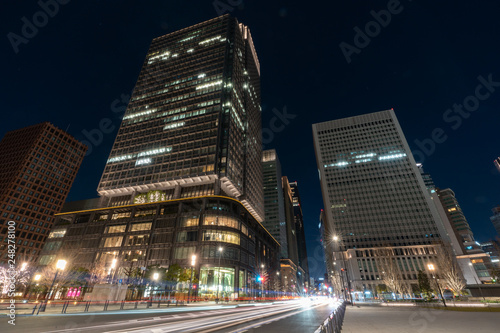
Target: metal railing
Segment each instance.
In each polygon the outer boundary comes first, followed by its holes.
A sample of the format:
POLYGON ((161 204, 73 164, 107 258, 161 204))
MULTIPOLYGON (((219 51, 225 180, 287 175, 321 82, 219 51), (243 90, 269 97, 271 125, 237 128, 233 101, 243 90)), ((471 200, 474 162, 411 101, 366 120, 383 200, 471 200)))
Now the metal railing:
POLYGON ((314 333, 340 333, 342 329, 343 322, 346 309, 346 302, 344 302, 333 311, 323 323, 314 333))

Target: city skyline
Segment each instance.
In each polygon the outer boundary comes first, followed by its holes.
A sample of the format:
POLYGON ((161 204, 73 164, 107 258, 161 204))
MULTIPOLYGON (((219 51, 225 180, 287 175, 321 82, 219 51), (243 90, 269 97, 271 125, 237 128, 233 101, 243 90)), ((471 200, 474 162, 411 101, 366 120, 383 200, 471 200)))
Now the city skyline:
MULTIPOLYGON (((211 18, 218 15, 208 2, 205 13, 193 13, 192 17, 183 9, 184 18, 162 13, 153 16, 152 24, 134 32, 141 20, 131 22, 129 29, 121 22, 113 29, 107 16, 113 6, 103 7, 104 14, 89 17, 88 31, 80 30, 69 23, 79 7, 75 4, 61 8, 61 12, 26 45, 21 45, 19 54, 14 54, 6 38, 3 45, 10 60, 17 65, 5 70, 13 81, 31 79, 30 88, 39 85, 46 80, 52 83, 31 98, 40 102, 36 108, 30 101, 19 100, 13 90, 6 96, 7 106, 16 111, 6 116, 0 134, 46 120, 54 122, 61 128, 67 128, 73 136, 88 141, 84 133, 94 133, 93 129, 105 127, 94 138, 100 144, 93 144, 81 168, 87 170, 78 175, 69 199, 74 200, 94 197, 99 174, 103 170, 119 125, 119 118, 123 116, 125 96, 130 94, 151 39, 211 18), (82 55, 77 54, 82 50, 72 40, 67 41, 68 51, 75 59, 70 61, 58 57, 55 52, 61 52, 62 46, 54 45, 54 51, 46 50, 47 45, 56 44, 60 37, 54 30, 66 26, 82 36, 84 45, 102 45, 103 59, 98 59, 94 69, 84 64, 98 52, 86 48, 82 55), (24 67, 28 59, 36 59, 37 50, 43 49, 50 56, 54 56, 71 75, 58 74, 52 80, 48 74, 65 72, 50 60, 44 60, 36 67, 24 67), (132 41, 97 39, 97 44, 90 44, 91 36, 99 31, 113 31, 121 28, 124 34, 129 33, 132 41), (72 74, 79 82, 72 93, 67 93, 59 83, 68 80, 73 83, 72 74), (53 96, 62 88, 65 95, 57 102, 53 96), (75 107, 70 116, 63 112, 71 104, 75 107), (96 100, 88 101, 86 96, 96 94, 96 100), (85 113, 85 118, 80 120, 76 115, 85 113), (27 68, 33 74, 25 74, 27 68)), ((440 117, 454 103, 460 103, 475 90, 478 75, 487 79, 493 68, 487 67, 489 57, 484 55, 486 62, 455 75, 452 70, 460 68, 458 64, 445 66, 438 83, 431 85, 442 93, 439 98, 424 87, 416 88, 424 78, 415 74, 422 62, 411 73, 391 56, 382 64, 396 82, 391 84, 384 78, 381 90, 377 89, 374 80, 360 85, 352 83, 362 77, 356 71, 362 71, 373 56, 389 45, 390 38, 403 38, 395 31, 402 26, 403 17, 394 17, 394 26, 390 26, 359 55, 353 56, 352 64, 346 64, 338 50, 338 43, 351 37, 352 27, 362 24, 367 17, 343 23, 342 35, 338 39, 331 37, 332 56, 322 56, 317 66, 328 66, 331 57, 343 70, 338 76, 339 83, 354 70, 354 76, 347 86, 335 94, 336 106, 326 104, 326 99, 316 98, 311 107, 320 111, 311 111, 286 90, 301 82, 288 75, 289 63, 285 61, 282 67, 270 60, 274 52, 293 52, 280 41, 275 49, 270 46, 277 40, 289 41, 291 37, 284 33, 291 23, 289 18, 297 16, 299 7, 293 4, 284 10, 262 3, 275 25, 260 23, 251 15, 257 10, 251 6, 241 9, 235 7, 233 15, 250 26, 257 42, 262 65, 269 69, 275 66, 277 73, 270 76, 263 89, 263 127, 269 129, 271 119, 284 110, 295 118, 285 118, 284 130, 273 133, 274 140, 265 144, 265 148, 276 148, 281 157, 284 171, 291 181, 298 181, 301 188, 309 256, 314 256, 315 242, 318 237, 317 228, 320 192, 315 164, 310 124, 394 107, 402 115, 400 121, 412 149, 418 150, 415 140, 422 142, 430 136, 434 128, 448 126, 440 117), (406 94, 399 90, 381 95, 382 90, 399 85, 412 84, 404 77, 418 78, 409 90, 415 90, 415 94, 406 94), (362 91, 367 103, 355 102, 349 97, 362 91), (447 84, 457 81, 455 94, 450 93, 447 84), (264 34, 269 27, 274 32, 269 35, 264 34), (295 161, 297 155, 303 156, 300 162, 295 161)), ((494 93, 478 111, 463 121, 463 125, 455 130, 447 128, 445 143, 435 143, 435 152, 425 157, 423 163, 438 187, 453 188, 475 235, 480 241, 486 241, 493 230, 489 217, 493 207, 497 206, 500 200, 496 185, 489 189, 483 184, 492 184, 500 179, 499 174, 491 162, 498 154, 498 150, 488 150, 488 142, 494 142, 493 125, 497 116, 493 111, 499 99, 494 93), (460 146, 460 153, 467 156, 460 164, 451 166, 445 162, 456 152, 460 146), (486 129, 478 133, 474 132, 473 127, 486 129), (475 137, 483 134, 487 137, 481 140, 475 137), (478 171, 470 175, 471 168, 478 171)), ((338 87, 334 84, 321 85, 328 80, 325 75, 336 80, 334 69, 322 74, 316 66, 310 72, 302 71, 301 75, 327 96, 338 87)), ((12 18, 6 20, 5 31, 14 31, 21 26, 20 17, 39 10, 38 6, 13 8, 12 18)), ((130 7, 126 9, 116 9, 120 18, 134 17, 130 7)), ((400 14, 408 16, 410 10, 422 13, 422 7, 408 7, 408 11, 400 14)), ((372 75, 381 75, 385 71, 372 71, 372 75)), ((464 62, 464 56, 456 59, 457 63, 464 62)), ((412 49, 405 43, 408 55, 412 49)), ((439 39, 435 37, 430 41, 436 43, 439 39)), ((305 51, 299 51, 300 56, 305 56, 305 51)), ((492 80, 497 81, 494 71, 492 80)), ((322 275, 315 270, 316 277, 322 275)))

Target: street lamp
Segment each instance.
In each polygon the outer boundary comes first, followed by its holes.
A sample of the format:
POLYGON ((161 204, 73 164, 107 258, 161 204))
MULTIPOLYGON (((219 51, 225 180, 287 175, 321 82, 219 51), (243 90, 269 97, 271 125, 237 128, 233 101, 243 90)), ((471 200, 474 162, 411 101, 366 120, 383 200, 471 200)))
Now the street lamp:
POLYGON ((434 274, 435 268, 433 264, 429 263, 427 266, 432 275, 433 279, 434 279, 438 289, 440 296, 441 296, 444 307, 447 307, 445 300, 441 291, 441 289, 437 280, 434 274))
MULTIPOLYGON (((342 258, 343 266, 344 267, 340 269, 340 274, 342 282, 344 281, 343 280, 342 271, 345 271, 348 291, 344 293, 344 297, 349 299, 351 303, 351 306, 354 306, 351 291, 351 286, 350 281, 347 270, 347 264, 343 253, 340 248, 342 241, 337 235, 334 235, 333 238, 334 242, 338 244, 339 249, 338 253, 339 252, 342 258)), ((343 282, 343 287, 343 288, 345 292, 345 285, 343 282)), ((334 265, 336 265, 336 262, 334 262, 334 265)))
POLYGON ((108 278, 111 284, 113 281, 117 259, 115 258, 113 258, 108 273, 108 278), (113 275, 111 275, 111 273, 113 270, 113 275))
POLYGON ((485 298, 482 292, 481 286, 479 286, 483 283, 477 281, 477 277, 476 279, 477 275, 473 269, 473 265, 470 261, 469 263, 469 266, 470 268, 475 281, 478 285, 479 290, 481 295, 484 301, 485 299, 485 298))
POLYGON ((188 295, 187 303, 189 304, 190 299, 190 295, 192 286, 193 275, 194 269, 196 262, 196 255, 192 255, 191 262, 191 275, 189 288, 188 295))
POLYGON ((155 272, 154 274, 153 272, 153 277, 152 277, 154 281, 153 284, 152 288, 153 290, 151 294, 151 300, 152 300, 154 296, 155 286, 155 282, 157 282, 159 278, 159 273, 155 272))
POLYGON ((219 256, 218 273, 218 283, 216 287, 217 287, 217 292, 216 301, 218 304, 219 299, 219 295, 220 277, 220 265, 221 257, 223 249, 224 248, 220 247, 218 248, 219 256))
POLYGON ((25 262, 23 263, 22 264, 20 270, 20 271, 24 271, 26 268, 28 264, 25 262))
POLYGON ((45 305, 43 309, 43 311, 45 311, 45 307, 51 295, 53 287, 57 278, 59 271, 63 271, 65 269, 67 262, 68 261, 64 260, 61 259, 57 261, 56 266, 56 272, 50 288, 45 298, 45 305))
POLYGON ((264 264, 261 264, 261 282, 260 280, 261 284, 261 297, 264 298, 264 264))

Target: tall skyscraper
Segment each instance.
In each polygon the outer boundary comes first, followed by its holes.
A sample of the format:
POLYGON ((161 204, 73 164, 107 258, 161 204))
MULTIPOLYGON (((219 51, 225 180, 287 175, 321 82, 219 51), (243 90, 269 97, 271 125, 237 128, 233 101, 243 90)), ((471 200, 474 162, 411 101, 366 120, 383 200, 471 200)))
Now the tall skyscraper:
POLYGON ((302 211, 302 205, 299 190, 298 184, 295 180, 295 182, 290 182, 290 186, 292 195, 294 217, 295 229, 296 233, 299 265, 305 272, 305 276, 304 280, 309 284, 309 272, 305 234, 303 214, 302 211))
POLYGON ((282 175, 280 162, 275 150, 269 150, 263 151, 262 165, 263 171, 263 180, 264 202, 265 217, 263 223, 265 227, 271 234, 281 245, 281 258, 288 258, 287 226, 286 225, 284 196, 282 186, 282 175))
POLYGON ((98 192, 104 199, 104 204, 114 205, 118 203, 132 202, 136 194, 149 190, 163 190, 168 198, 183 198, 201 195, 222 194, 238 199, 259 221, 263 221, 261 145, 260 66, 249 29, 234 18, 226 15, 153 39, 98 187, 98 192))
POLYGON ((177 264, 184 268, 194 266, 199 280, 198 296, 212 298, 221 297, 256 296, 262 285, 255 277, 263 273, 274 279, 279 268, 279 244, 261 224, 264 216, 263 206, 260 89, 260 68, 249 29, 234 18, 226 15, 154 39, 148 53, 98 187, 101 198, 100 207, 76 211, 67 210, 59 215, 52 233, 59 236, 58 242, 47 244, 40 262, 45 265, 53 262, 60 253, 76 249, 78 254, 71 264, 89 268, 104 266, 107 272, 114 271, 109 281, 126 278, 126 270, 157 265, 164 268, 177 264))
POLYGON ((325 223, 330 226, 324 230, 331 230, 332 234, 326 236, 325 241, 334 245, 334 258, 339 264, 334 267, 347 269, 354 288, 369 289, 373 292, 383 277, 377 267, 378 250, 389 251, 401 264, 403 279, 416 284, 418 270, 426 270, 428 262, 436 261, 436 243, 442 240, 438 228, 439 216, 433 204, 393 109, 359 116, 313 124, 313 132, 316 155, 325 210, 325 223))
POLYGON ((8 222, 14 220, 16 233, 16 253, 18 262, 22 260, 32 261, 36 260, 54 222, 54 214, 60 211, 72 185, 87 149, 84 145, 62 130, 49 123, 43 123, 8 132, 0 142, 0 158, 2 162, 0 166, 0 229, 0 263, 7 262, 7 243, 3 242, 7 237, 8 222))

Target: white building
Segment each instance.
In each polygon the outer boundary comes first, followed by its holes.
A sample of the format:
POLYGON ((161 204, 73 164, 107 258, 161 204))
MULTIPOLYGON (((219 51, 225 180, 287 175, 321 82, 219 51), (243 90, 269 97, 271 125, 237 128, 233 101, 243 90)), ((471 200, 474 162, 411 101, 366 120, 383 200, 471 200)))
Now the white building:
POLYGON ((437 243, 443 241, 449 243, 443 224, 428 192, 413 156, 393 110, 388 110, 369 114, 313 124, 313 132, 315 148, 325 212, 325 223, 329 224, 332 235, 325 235, 325 242, 333 242, 334 256, 333 268, 347 268, 347 278, 351 284, 350 288, 357 290, 373 291, 383 277, 376 265, 377 250, 390 248, 402 274, 402 278, 413 284, 417 283, 418 270, 426 271, 428 263, 435 263, 437 243))

